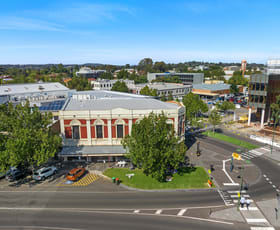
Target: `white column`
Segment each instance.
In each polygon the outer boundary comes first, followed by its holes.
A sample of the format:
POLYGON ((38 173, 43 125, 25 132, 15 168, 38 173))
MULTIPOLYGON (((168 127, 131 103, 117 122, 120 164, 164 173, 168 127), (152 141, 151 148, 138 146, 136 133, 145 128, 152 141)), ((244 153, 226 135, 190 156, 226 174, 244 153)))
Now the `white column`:
POLYGON ((261 122, 261 128, 264 128, 264 121, 265 109, 262 109, 261 122))
POLYGON ((65 136, 65 131, 64 124, 64 120, 62 117, 60 120, 60 126, 61 134, 64 139, 65 136))
POLYGON ((88 144, 91 145, 91 131, 90 120, 86 120, 87 130, 87 134, 88 144))
POLYGON ((248 126, 250 126, 251 120, 251 108, 249 108, 248 117, 248 126))
POLYGON ((233 121, 236 121, 236 112, 234 110, 233 121))
POLYGON ((131 135, 132 126, 133 122, 132 124, 132 119, 129 119, 129 135, 131 135))
POLYGON ((108 127, 107 125, 108 129, 108 132, 109 144, 112 144, 112 126, 111 119, 108 119, 108 127))
POLYGON ((174 127, 176 135, 178 135, 178 116, 180 115, 176 114, 174 125, 174 127))

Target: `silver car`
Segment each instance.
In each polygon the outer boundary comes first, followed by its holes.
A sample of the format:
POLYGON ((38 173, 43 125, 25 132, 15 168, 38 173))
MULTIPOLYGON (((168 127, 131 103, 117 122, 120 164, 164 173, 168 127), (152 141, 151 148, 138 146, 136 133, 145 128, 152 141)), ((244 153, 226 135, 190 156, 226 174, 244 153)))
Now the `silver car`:
POLYGON ((35 180, 39 181, 44 180, 48 177, 53 175, 56 174, 57 170, 57 168, 53 166, 49 166, 51 167, 45 167, 40 169, 33 173, 32 179, 33 178, 35 180))

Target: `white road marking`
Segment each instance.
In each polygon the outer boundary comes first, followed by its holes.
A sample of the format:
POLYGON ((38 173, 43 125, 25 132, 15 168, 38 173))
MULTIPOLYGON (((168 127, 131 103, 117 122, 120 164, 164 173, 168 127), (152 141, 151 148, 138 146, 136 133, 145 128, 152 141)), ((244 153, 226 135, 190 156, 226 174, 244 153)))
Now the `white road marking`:
POLYGON ((275 228, 273 227, 252 227, 249 229, 254 230, 275 230, 275 228))
POLYGON ((237 183, 223 183, 224 186, 239 186, 239 184, 237 183))
POLYGON ((227 207, 228 203, 226 202, 222 193, 219 189, 218 192, 220 196, 224 202, 227 207))
POLYGON ((269 222, 265 219, 248 219, 246 218, 247 223, 266 223, 269 222))
MULTIPOLYGON (((225 164, 227 161, 231 161, 231 157, 230 159, 224 160, 223 161, 223 168, 222 169, 228 178, 231 182, 232 184, 231 183, 232 186, 237 184, 233 181, 233 180, 229 175, 226 170, 225 165, 225 164)), ((229 185, 229 183, 224 183, 224 185, 229 185)))
POLYGON ((247 156, 243 154, 241 155, 243 158, 250 159, 252 158, 247 156))
POLYGON ((274 185, 271 186, 274 188, 276 188, 276 186, 274 185))
POLYGON ((249 153, 252 153, 258 156, 260 156, 264 154, 264 153, 256 151, 257 150, 250 150, 249 153))
MULTIPOLYGON (((236 200, 233 200, 234 203, 238 203, 238 200, 234 199, 236 200)), ((248 199, 250 202, 251 203, 254 201, 252 199, 248 199)))
POLYGON ((272 184, 272 181, 269 181, 270 184, 272 184))
POLYGON ((265 174, 262 176, 267 177, 265 174))
POLYGON ((242 193, 246 193, 246 190, 238 191, 240 190, 237 190, 233 191, 226 191, 229 193, 237 193, 241 192, 242 193))
POLYGON ((159 215, 160 213, 161 215, 162 210, 160 209, 156 211, 155 214, 159 215))
POLYGON ((183 216, 183 215, 186 211, 186 209, 182 209, 178 212, 177 216, 183 216))
POLYGON ((258 156, 249 152, 245 152, 247 153, 243 153, 252 158, 256 157, 258 156))
POLYGON ((256 211, 260 210, 256 207, 249 207, 249 209, 245 208, 247 207, 241 208, 242 207, 238 208, 242 211, 256 211))
MULTIPOLYGON (((247 194, 243 194, 245 195, 241 195, 246 198, 250 197, 251 196, 247 194)), ((238 198, 238 195, 231 195, 231 198, 238 198)))
POLYGON ((268 180, 270 179, 266 177, 267 182, 268 180))
POLYGON ((139 213, 141 211, 139 210, 134 210, 134 213, 139 213))
POLYGON ((280 190, 278 189, 275 190, 278 192, 280 192, 280 190))
POLYGON ((259 148, 269 152, 272 151, 266 148, 259 148))

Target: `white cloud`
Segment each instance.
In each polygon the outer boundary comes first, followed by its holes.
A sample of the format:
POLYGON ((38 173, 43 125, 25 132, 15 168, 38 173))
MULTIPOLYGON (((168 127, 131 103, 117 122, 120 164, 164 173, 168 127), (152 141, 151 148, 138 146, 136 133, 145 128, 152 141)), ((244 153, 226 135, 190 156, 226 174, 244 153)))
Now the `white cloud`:
POLYGON ((43 20, 32 19, 21 17, 4 16, 0 16, 0 30, 18 30, 47 31, 63 31, 63 26, 55 23, 51 23, 43 20))

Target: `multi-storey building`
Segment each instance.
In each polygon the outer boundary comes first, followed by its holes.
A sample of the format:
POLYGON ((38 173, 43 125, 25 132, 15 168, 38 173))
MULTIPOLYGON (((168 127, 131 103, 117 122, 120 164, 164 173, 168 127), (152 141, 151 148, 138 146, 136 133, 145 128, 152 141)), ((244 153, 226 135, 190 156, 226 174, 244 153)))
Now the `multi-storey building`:
POLYGON ((183 84, 199 84, 203 83, 204 79, 204 74, 202 73, 180 73, 172 72, 168 72, 166 73, 147 73, 147 78, 149 82, 150 82, 157 79, 157 78, 164 77, 176 77, 176 76, 181 80, 183 84))
POLYGON ((276 102, 276 97, 280 95, 280 60, 269 60, 267 64, 267 72, 264 74, 258 74, 250 76, 249 89, 249 103, 248 101, 249 108, 248 121, 248 125, 250 125, 251 119, 251 113, 253 107, 257 109, 256 117, 261 121, 261 128, 265 127, 264 126, 264 122, 270 119, 271 115, 270 105, 276 102))
POLYGON ((96 90, 111 90, 114 84, 118 81, 125 82, 125 83, 129 89, 135 87, 134 80, 123 79, 117 80, 102 79, 98 79, 95 81, 91 81, 92 86, 93 84, 93 89, 96 90))
POLYGON ((131 133, 133 124, 147 116, 152 112, 156 114, 164 113, 168 118, 168 123, 172 125, 177 135, 183 140, 184 136, 184 131, 185 109, 180 103, 170 103, 164 102, 145 96, 108 91, 87 91, 74 94, 72 98, 68 99, 64 106, 59 113, 61 134, 63 138, 63 149, 60 155, 65 160, 71 160, 80 159, 90 161, 106 160, 111 161, 117 160, 124 156, 125 152, 121 144, 122 138, 131 133))
POLYGON ((97 78, 101 76, 101 74, 106 72, 106 70, 92 70, 91 68, 87 67, 82 67, 77 73, 76 71, 76 75, 81 77, 92 78, 97 78))

